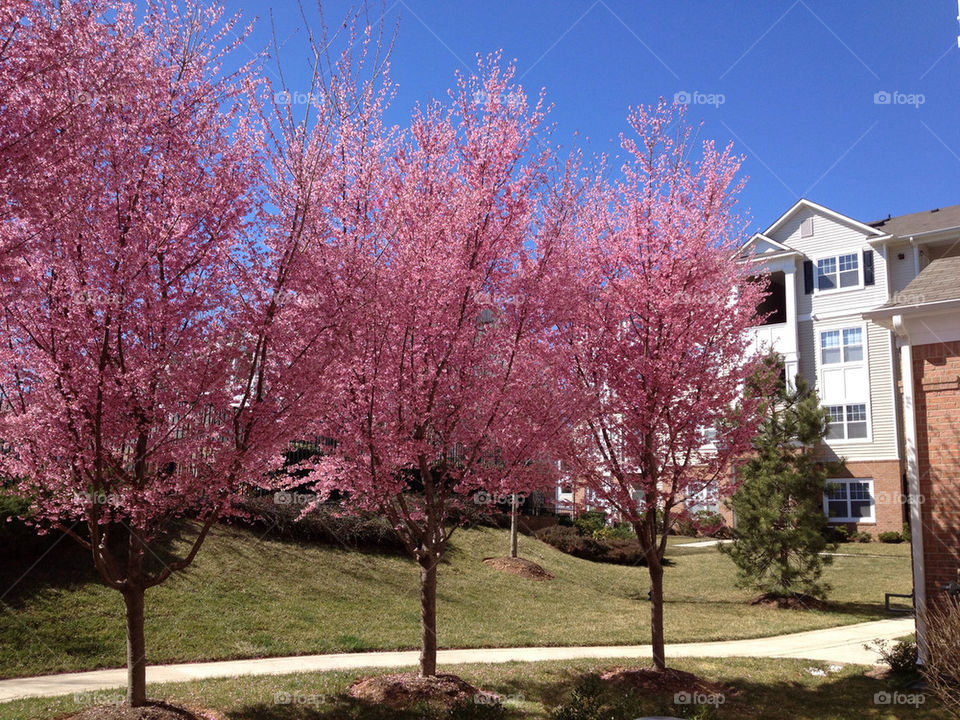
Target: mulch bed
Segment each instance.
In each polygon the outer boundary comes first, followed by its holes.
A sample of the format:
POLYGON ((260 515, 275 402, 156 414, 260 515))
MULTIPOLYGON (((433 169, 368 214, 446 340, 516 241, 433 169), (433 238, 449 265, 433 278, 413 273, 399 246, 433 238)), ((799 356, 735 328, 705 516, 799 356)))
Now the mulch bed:
POLYGON ((200 710, 178 706, 158 701, 150 701, 146 706, 133 707, 123 704, 112 704, 89 707, 77 713, 61 717, 59 720, 223 720, 223 716, 211 710, 200 710))
POLYGON ((417 703, 440 709, 447 709, 461 703, 469 702, 481 694, 479 690, 455 675, 442 673, 432 677, 423 678, 414 673, 403 673, 368 677, 357 680, 349 689, 349 693, 352 697, 372 704, 399 709, 405 709, 417 703))
POLYGON ((829 609, 829 604, 823 600, 807 595, 798 593, 791 596, 779 596, 772 594, 765 594, 753 600, 750 605, 756 606, 782 609, 805 610, 816 610, 820 611, 829 609))
POLYGON ((737 693, 733 688, 705 680, 691 673, 669 668, 664 671, 659 671, 653 668, 631 669, 615 668, 601 675, 601 679, 613 684, 626 686, 632 689, 655 693, 695 692, 705 694, 714 694, 728 696, 732 696, 737 693))
POLYGON ((483 559, 484 563, 498 570, 529 579, 540 581, 550 580, 554 579, 554 575, 544 569, 538 564, 523 558, 499 557, 492 557, 483 559))

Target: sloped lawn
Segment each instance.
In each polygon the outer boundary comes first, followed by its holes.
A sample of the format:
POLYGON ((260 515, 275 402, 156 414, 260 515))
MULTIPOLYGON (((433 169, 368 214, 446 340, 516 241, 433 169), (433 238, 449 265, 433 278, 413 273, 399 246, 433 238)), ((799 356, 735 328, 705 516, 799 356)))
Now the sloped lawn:
MULTIPOLYGON (((192 569, 147 594, 147 649, 150 663, 417 647, 419 639, 418 577, 416 565, 405 557, 272 540, 245 529, 224 526, 215 528, 192 569)), ((509 543, 505 531, 477 527, 456 532, 439 580, 439 642, 442 647, 550 645, 640 644, 649 642, 646 569, 588 562, 569 556, 531 538, 521 538, 521 553, 556 576, 552 581, 534 581, 501 572, 481 562, 485 557, 505 555, 509 543)), ((123 665, 125 648, 121 597, 97 582, 88 557, 63 540, 39 559, 8 552, 0 565, 0 588, 6 588, 0 608, 0 676, 10 677, 123 665)), ((884 618, 883 592, 910 592, 909 545, 883 546, 883 557, 869 556, 876 544, 856 546, 857 557, 837 557, 827 576, 835 588, 830 612, 781 611, 749 606, 750 593, 734 587, 734 567, 713 548, 682 549, 671 543, 672 564, 666 571, 666 632, 668 643, 758 637, 884 618)))

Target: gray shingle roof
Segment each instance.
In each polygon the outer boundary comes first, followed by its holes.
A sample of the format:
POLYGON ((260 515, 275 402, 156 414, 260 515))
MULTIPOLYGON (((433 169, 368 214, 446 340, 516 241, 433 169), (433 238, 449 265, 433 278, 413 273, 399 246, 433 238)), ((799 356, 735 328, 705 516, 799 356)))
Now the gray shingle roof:
POLYGON ((934 260, 925 268, 900 292, 895 295, 893 300, 883 305, 880 309, 895 308, 960 299, 960 257, 948 257, 934 260))
POLYGON ((960 205, 954 205, 948 207, 908 214, 867 223, 869 225, 883 232, 901 237, 905 237, 926 232, 960 226, 960 205))

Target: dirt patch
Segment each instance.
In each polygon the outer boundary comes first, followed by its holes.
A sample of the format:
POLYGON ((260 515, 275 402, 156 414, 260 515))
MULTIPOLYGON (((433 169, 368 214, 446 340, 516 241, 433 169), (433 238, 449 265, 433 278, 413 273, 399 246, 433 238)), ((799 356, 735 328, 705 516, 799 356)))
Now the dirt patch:
POLYGON ((807 595, 798 593, 791 596, 781 596, 770 594, 763 595, 753 600, 750 605, 756 606, 782 609, 805 610, 816 610, 820 611, 829 609, 829 604, 823 600, 807 595))
POLYGON ((541 581, 552 580, 555 576, 544 569, 538 564, 523 558, 499 557, 493 557, 483 559, 484 563, 498 570, 526 578, 541 581))
POLYGON ((60 720, 223 720, 223 716, 215 711, 187 708, 157 701, 153 701, 144 706, 133 707, 123 704, 112 704, 89 707, 77 713, 61 717, 60 720))
POLYGON ((415 704, 424 704, 436 709, 447 709, 461 703, 468 702, 478 697, 481 693, 467 682, 453 674, 438 674, 434 677, 422 678, 413 673, 403 673, 368 677, 357 680, 349 689, 349 694, 354 698, 377 705, 386 706, 396 709, 405 709, 415 704))
POLYGON ((615 668, 601 675, 601 679, 613 684, 625 686, 647 692, 658 693, 677 693, 681 692, 732 696, 737 692, 732 688, 705 680, 691 673, 668 668, 664 671, 659 671, 653 668, 631 669, 615 668))
POLYGON ((864 676, 876 680, 887 680, 891 678, 892 673, 888 667, 880 666, 878 665, 871 668, 864 672, 864 676))

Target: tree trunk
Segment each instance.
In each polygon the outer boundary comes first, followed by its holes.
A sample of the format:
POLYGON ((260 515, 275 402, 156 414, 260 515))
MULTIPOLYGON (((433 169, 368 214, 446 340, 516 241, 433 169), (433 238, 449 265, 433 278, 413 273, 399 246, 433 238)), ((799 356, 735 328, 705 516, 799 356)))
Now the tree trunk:
POLYGON ((515 493, 511 495, 511 514, 510 537, 510 557, 515 559, 518 555, 518 542, 517 519, 517 502, 516 495, 515 493))
POLYGON ((651 582, 650 602, 653 663, 656 670, 661 671, 666 670, 665 653, 665 646, 663 622, 663 567, 658 557, 656 559, 648 560, 648 569, 651 582))
POLYGON ((418 559, 420 567, 421 630, 421 649, 419 671, 420 677, 431 677, 436 675, 437 640, 436 635, 436 600, 437 578, 437 561, 435 553, 423 552, 418 559))
POLYGON ((123 592, 126 609, 127 661, 128 680, 127 689, 127 704, 133 707, 143 706, 146 702, 145 677, 146 664, 144 630, 144 599, 145 593, 142 587, 136 586, 123 592))

